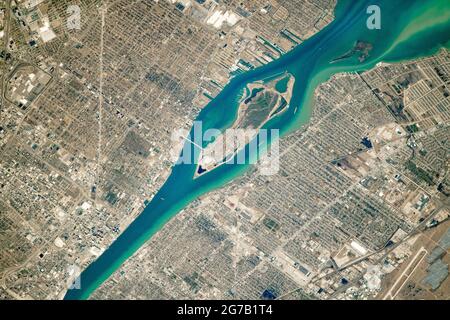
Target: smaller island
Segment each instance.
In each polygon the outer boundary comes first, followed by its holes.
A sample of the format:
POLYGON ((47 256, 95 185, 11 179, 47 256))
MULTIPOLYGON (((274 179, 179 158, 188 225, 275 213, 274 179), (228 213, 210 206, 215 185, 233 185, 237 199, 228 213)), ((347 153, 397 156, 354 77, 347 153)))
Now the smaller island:
POLYGON ((352 49, 343 55, 331 61, 331 63, 333 63, 346 59, 356 56, 357 56, 360 63, 364 62, 369 56, 370 51, 373 49, 373 45, 370 43, 358 40, 355 44, 352 49))

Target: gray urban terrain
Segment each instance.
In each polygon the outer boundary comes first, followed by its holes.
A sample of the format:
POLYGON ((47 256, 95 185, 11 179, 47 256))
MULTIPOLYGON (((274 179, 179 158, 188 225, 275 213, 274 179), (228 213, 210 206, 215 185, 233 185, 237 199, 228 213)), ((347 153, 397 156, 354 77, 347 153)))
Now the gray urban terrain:
MULTIPOLYGON (((0 299, 62 299, 73 279, 102 253, 141 212, 168 177, 173 164, 170 151, 172 133, 180 128, 189 129, 202 107, 215 97, 234 75, 271 62, 332 22, 336 0, 21 0, 0 0, 0 280, 0 299)), ((450 200, 450 53, 444 48, 433 56, 397 64, 380 64, 366 72, 336 75, 316 89, 310 123, 280 140, 280 171, 267 177, 255 167, 236 180, 197 199, 174 217, 92 294, 91 299, 449 299, 450 200)))

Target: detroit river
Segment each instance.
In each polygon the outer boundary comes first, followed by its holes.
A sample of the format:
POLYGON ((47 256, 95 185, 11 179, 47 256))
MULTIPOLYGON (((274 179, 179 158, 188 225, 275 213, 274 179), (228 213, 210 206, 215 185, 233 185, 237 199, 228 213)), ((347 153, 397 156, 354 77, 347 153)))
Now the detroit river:
MULTIPOLYGON (((449 48, 450 34, 450 2, 444 0, 340 0, 335 10, 335 20, 321 31, 280 58, 266 65, 235 77, 228 84, 199 114, 197 120, 202 122, 204 131, 209 128, 225 129, 233 123, 237 113, 238 100, 247 84, 263 79, 269 78, 287 71, 295 77, 295 83, 289 108, 285 111, 265 124, 264 129, 279 129, 282 136, 299 128, 307 123, 310 117, 314 91, 316 87, 336 73, 362 71, 372 68, 379 62, 396 62, 431 55, 443 47, 449 48), (355 55, 336 61, 354 48, 358 40, 372 45, 369 55, 362 63, 355 55), (381 29, 368 29, 366 22, 369 16, 366 9, 371 5, 378 5, 381 10, 381 29)), ((175 215, 196 198, 227 183, 245 172, 251 166, 247 164, 225 164, 193 180, 196 164, 179 164, 173 166, 171 174, 165 183, 143 211, 103 253, 81 273, 80 280, 81 288, 68 290, 64 299, 86 299, 116 270, 175 215)))

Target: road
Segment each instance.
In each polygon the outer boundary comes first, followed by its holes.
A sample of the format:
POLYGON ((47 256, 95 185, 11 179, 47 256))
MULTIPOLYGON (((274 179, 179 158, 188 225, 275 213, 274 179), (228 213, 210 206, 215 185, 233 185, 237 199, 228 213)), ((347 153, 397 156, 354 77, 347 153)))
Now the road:
MULTIPOLYGON (((4 45, 0 50, 1 51, 5 50, 5 55, 8 51, 9 33, 10 33, 11 23, 10 19, 11 13, 11 4, 12 0, 7 0, 6 3, 5 7, 4 24, 4 35, 3 39, 4 45)), ((5 101, 3 100, 5 99, 4 95, 6 86, 6 83, 5 78, 6 80, 7 67, 6 63, 2 66, 2 70, 1 80, 2 90, 1 103, 0 107, 4 105, 5 101)))
MULTIPOLYGON (((311 279, 311 283, 316 282, 316 283, 323 279, 333 275, 338 274, 342 271, 348 268, 360 263, 377 254, 385 252, 382 257, 373 263, 377 264, 381 263, 388 255, 391 252, 400 245, 404 243, 417 234, 422 232, 427 223, 437 215, 442 209, 446 208, 450 208, 450 199, 447 198, 443 201, 436 200, 439 206, 423 221, 414 228, 405 238, 391 246, 387 248, 382 248, 376 251, 357 258, 351 261, 345 265, 327 274, 320 277, 314 277, 311 279)), ((341 286, 331 295, 331 299, 338 294, 343 292, 356 283, 365 275, 361 273, 361 275, 346 285, 341 286)), ((302 288, 298 288, 285 294, 281 298, 287 296, 302 288)))

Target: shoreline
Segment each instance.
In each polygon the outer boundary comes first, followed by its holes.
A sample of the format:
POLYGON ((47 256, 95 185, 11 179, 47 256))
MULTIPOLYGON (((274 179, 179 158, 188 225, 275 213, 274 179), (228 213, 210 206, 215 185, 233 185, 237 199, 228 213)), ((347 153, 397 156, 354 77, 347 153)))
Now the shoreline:
MULTIPOLYGON (((192 171, 192 166, 174 167, 171 175, 163 186, 143 211, 97 260, 90 264, 81 274, 81 279, 88 278, 88 285, 79 292, 68 290, 64 299, 86 299, 112 274, 168 221, 172 218, 194 199, 228 183, 247 170, 250 166, 221 166, 207 174, 201 176, 196 180, 181 181, 184 185, 176 193, 171 189, 176 180, 188 177, 188 173, 192 171), (161 200, 166 194, 170 197, 161 203, 161 200), (167 204, 171 200, 176 202, 167 204), (123 248, 119 246, 127 246, 123 248)), ((333 35, 330 25, 273 63, 258 72, 276 72, 282 67, 281 63, 287 63, 286 69, 297 68, 295 65, 291 67, 297 60, 291 61, 298 54, 298 60, 303 59, 304 67, 299 74, 293 86, 294 94, 291 98, 291 107, 279 117, 272 118, 261 127, 279 126, 282 132, 280 138, 303 126, 310 119, 314 93, 318 85, 328 80, 332 75, 350 70, 368 70, 385 58, 385 54, 381 54, 375 59, 356 66, 350 64, 337 65, 331 68, 325 64, 322 70, 316 70, 314 66, 307 65, 308 59, 312 59, 320 40, 328 35, 333 35), (311 57, 303 57, 301 50, 306 48, 311 50, 311 57), (304 79, 299 76, 305 75, 304 79)), ((338 25, 339 22, 344 23, 352 17, 337 15, 341 21, 334 20, 332 24, 337 28, 341 27, 337 31, 345 32, 346 25, 338 25)), ((428 56, 430 52, 435 52, 440 49, 435 46, 431 49, 425 50, 424 56, 428 56)), ((407 55, 404 61, 416 58, 415 51, 411 56, 407 55)), ((258 76, 256 72, 247 77, 258 76)), ((199 116, 207 114, 207 110, 199 116)), ((324 54, 324 59, 329 58, 324 54)), ((235 85, 231 80, 230 85, 235 85)), ((242 82, 246 81, 244 76, 242 82)), ((224 98, 222 94, 219 99, 224 98)), ((242 81, 239 77, 237 81, 242 81)))

